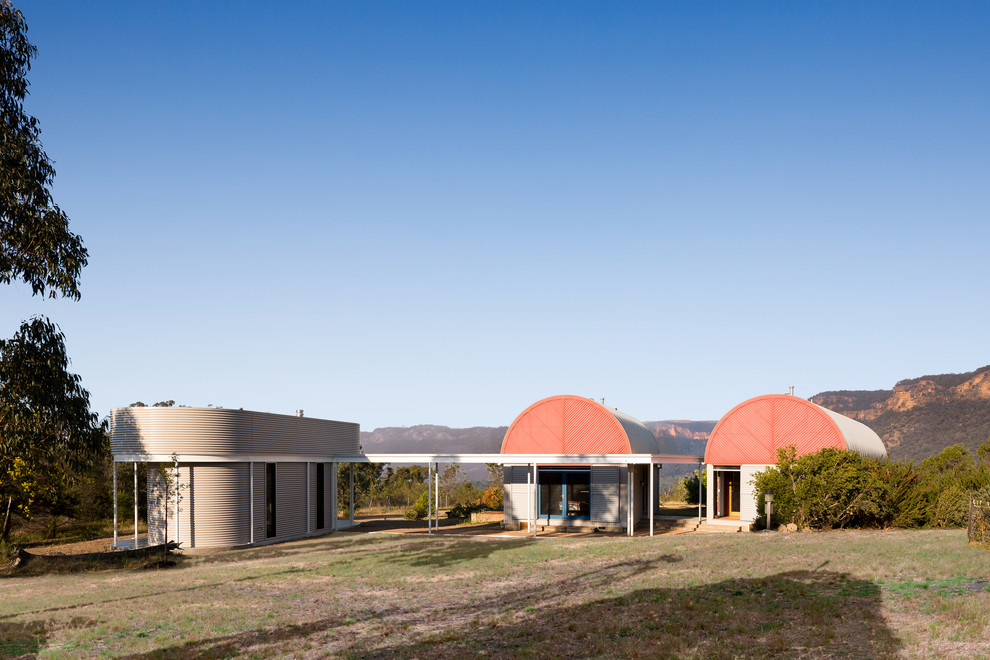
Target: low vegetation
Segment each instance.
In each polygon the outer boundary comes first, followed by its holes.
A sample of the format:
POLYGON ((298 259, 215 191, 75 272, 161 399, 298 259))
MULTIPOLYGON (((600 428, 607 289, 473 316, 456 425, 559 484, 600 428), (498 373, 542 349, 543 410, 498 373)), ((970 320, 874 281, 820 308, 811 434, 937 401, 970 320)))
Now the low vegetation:
POLYGON ((297 657, 394 658, 637 657, 725 658, 742 657, 985 657, 990 655, 990 597, 986 551, 969 546, 962 530, 852 531, 804 534, 734 534, 585 538, 490 538, 342 532, 325 537, 239 551, 189 556, 169 571, 121 570, 0 579, 0 655, 68 658, 96 656, 142 658, 297 657))
MULTIPOLYGON (((764 512, 765 492, 774 494, 772 524, 794 524, 801 528, 827 529, 857 527, 894 528, 961 527, 966 526, 970 497, 976 492, 990 487, 990 439, 979 448, 976 459, 961 445, 954 445, 916 465, 912 463, 868 458, 851 451, 827 449, 798 458, 793 447, 779 450, 777 465, 757 474, 754 483, 758 499, 758 511, 764 512)), ((756 525, 762 527, 766 521, 762 517, 756 525)))

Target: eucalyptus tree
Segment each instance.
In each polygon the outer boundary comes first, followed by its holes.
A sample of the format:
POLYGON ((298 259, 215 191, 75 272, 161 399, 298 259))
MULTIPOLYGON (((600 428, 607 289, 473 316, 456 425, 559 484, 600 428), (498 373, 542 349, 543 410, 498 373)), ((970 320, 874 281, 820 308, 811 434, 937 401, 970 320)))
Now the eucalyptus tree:
POLYGON ((89 409, 89 394, 82 386, 79 376, 70 372, 63 334, 50 320, 36 317, 22 324, 18 332, 10 340, 0 340, 0 493, 6 505, 0 538, 6 539, 9 534, 12 513, 16 510, 29 516, 32 504, 58 500, 82 470, 91 465, 108 451, 105 427, 89 409))
MULTIPOLYGON (((12 339, 0 341, 0 495, 7 499, 1 536, 7 538, 15 505, 26 515, 32 505, 58 500, 79 470, 106 454, 106 429, 89 410, 89 397, 78 376, 69 372, 64 337, 56 325, 42 316, 25 321, 12 339)), ((0 217, 0 283, 25 282, 35 295, 80 299, 79 277, 89 257, 80 237, 70 231, 68 217, 53 200, 51 189, 56 171, 41 145, 39 121, 23 109, 29 86, 27 76, 37 49, 28 39, 26 18, 7 0, 0 0, 0 217)))
POLYGON ((29 285, 34 293, 54 297, 58 294, 78 300, 80 271, 87 263, 88 253, 80 237, 70 231, 68 217, 53 200, 51 190, 55 174, 54 166, 41 146, 39 121, 24 111, 24 102, 30 85, 26 77, 37 49, 27 39, 27 25, 22 13, 7 0, 0 1, 0 128, 2 143, 0 155, 0 282, 7 283, 20 279, 29 285))

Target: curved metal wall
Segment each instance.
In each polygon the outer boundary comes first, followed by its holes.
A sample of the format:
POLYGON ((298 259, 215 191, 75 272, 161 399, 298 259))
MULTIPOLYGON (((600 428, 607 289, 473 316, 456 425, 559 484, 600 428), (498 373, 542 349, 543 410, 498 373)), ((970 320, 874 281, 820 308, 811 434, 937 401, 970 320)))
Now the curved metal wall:
POLYGON ((792 445, 796 447, 798 456, 816 452, 827 447, 854 450, 869 456, 886 456, 882 442, 874 432, 863 424, 796 396, 775 394, 755 397, 737 405, 720 419, 706 444, 705 463, 711 465, 775 465, 777 450, 792 445))
POLYGON ((113 429, 110 449, 115 454, 180 454, 230 456, 250 454, 262 455, 269 454, 326 456, 332 454, 360 453, 359 425, 354 423, 232 409, 196 408, 147 408, 119 408, 112 411, 113 429))
POLYGON ((593 454, 657 453, 658 447, 654 435, 638 420, 586 398, 572 395, 559 395, 540 400, 527 408, 513 421, 502 442, 501 453, 593 454))

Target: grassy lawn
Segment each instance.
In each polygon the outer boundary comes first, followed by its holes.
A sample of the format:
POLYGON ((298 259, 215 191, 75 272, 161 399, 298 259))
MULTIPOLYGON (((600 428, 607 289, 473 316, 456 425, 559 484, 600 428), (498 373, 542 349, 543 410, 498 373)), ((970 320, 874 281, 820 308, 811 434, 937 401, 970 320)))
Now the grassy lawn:
POLYGON ((298 657, 674 657, 697 658, 768 657, 990 657, 990 551, 967 547, 965 531, 853 532, 818 534, 724 534, 663 536, 652 538, 487 538, 349 533, 255 549, 185 557, 177 568, 0 578, 0 656, 77 657, 103 656, 208 658, 293 656, 298 657))

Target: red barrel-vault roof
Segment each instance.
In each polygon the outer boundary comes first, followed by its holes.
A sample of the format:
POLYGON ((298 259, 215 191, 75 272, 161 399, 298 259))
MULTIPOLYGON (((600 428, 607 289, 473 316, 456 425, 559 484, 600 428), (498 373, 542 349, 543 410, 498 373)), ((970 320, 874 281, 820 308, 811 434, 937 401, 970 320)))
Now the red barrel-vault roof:
POLYGON ((658 449, 655 437, 640 421, 585 397, 570 395, 559 395, 540 400, 531 405, 514 420, 503 439, 501 454, 656 454, 658 449))
POLYGON ((737 465, 750 464, 765 465, 775 463, 777 450, 792 445, 796 447, 798 456, 815 452, 825 448, 851 449, 869 456, 886 456, 884 445, 877 434, 861 423, 795 396, 774 394, 755 397, 739 404, 722 417, 713 431, 706 446, 705 463, 712 465, 737 465))

